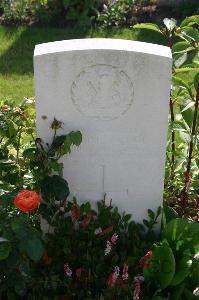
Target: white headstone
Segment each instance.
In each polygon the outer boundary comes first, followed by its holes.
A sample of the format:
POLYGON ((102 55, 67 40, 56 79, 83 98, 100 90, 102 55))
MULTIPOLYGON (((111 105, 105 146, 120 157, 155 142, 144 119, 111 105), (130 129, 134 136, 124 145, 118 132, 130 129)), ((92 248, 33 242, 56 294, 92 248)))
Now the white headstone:
POLYGON ((168 113, 172 63, 171 52, 169 48, 157 45, 118 39, 84 39, 82 40, 70 40, 37 45, 34 54, 35 84, 36 96, 37 126, 38 136, 45 141, 50 141, 52 134, 50 126, 54 118, 63 122, 67 133, 71 130, 81 130, 83 137, 83 141, 80 147, 73 150, 69 156, 64 158, 64 176, 68 181, 71 193, 81 201, 89 200, 93 201, 102 200, 105 195, 109 199, 122 210, 132 214, 135 220, 139 221, 145 217, 147 208, 156 209, 162 203, 167 135, 168 113), (44 114, 48 119, 43 118, 44 114))

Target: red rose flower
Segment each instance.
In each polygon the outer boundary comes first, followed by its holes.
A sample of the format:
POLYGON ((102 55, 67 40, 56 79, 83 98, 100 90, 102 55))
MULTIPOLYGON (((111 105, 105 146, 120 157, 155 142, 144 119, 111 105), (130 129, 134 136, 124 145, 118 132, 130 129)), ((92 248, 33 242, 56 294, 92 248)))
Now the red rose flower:
POLYGON ((28 190, 23 190, 19 192, 14 199, 14 205, 19 209, 24 212, 29 212, 33 210, 40 204, 41 200, 41 198, 36 192, 28 190))

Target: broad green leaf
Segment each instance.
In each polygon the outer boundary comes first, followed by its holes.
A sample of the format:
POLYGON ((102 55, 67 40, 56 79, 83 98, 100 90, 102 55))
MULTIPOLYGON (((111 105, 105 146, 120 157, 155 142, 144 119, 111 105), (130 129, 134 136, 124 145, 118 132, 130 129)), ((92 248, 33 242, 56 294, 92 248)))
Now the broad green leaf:
POLYGON ((12 249, 11 244, 8 240, 1 237, 0 244, 0 261, 6 259, 9 255, 12 249))
MULTIPOLYGON (((187 53, 182 53, 184 54, 175 54, 177 55, 173 56, 174 66, 177 68, 179 68, 186 62, 188 57, 187 53)), ((176 71, 175 69, 175 73, 177 73, 176 71)), ((181 69, 177 69, 179 70, 181 69)))
POLYGON ((177 218, 178 216, 177 212, 172 208, 168 206, 164 206, 162 212, 162 218, 164 222, 163 223, 164 226, 172 220, 177 218))
POLYGON ((182 109, 181 113, 187 110, 195 105, 195 102, 192 101, 188 104, 182 109))
POLYGON ((22 239, 26 238, 26 237, 28 234, 28 230, 26 222, 24 218, 23 219, 23 215, 19 216, 15 218, 11 221, 11 227, 15 234, 18 239, 22 239))
POLYGON ((178 249, 183 248, 187 249, 187 247, 196 247, 199 243, 198 237, 199 233, 199 223, 197 223, 184 219, 177 218, 177 219, 171 221, 167 224, 166 225, 162 232, 162 237, 166 239, 169 243, 173 249, 180 250, 178 249))
POLYGON ((41 186, 41 190, 43 195, 46 200, 50 200, 52 197, 52 199, 61 200, 65 199, 69 194, 69 189, 67 181, 61 177, 57 175, 52 175, 54 176, 48 176, 42 181, 41 186))
POLYGON ((181 27, 190 26, 195 25, 195 24, 199 25, 199 15, 195 15, 188 17, 183 20, 181 24, 181 27))
POLYGON ((152 248, 153 255, 149 262, 152 265, 148 266, 150 267, 144 268, 144 273, 145 271, 147 272, 149 277, 155 278, 159 282, 161 289, 165 289, 170 283, 172 280, 175 273, 175 259, 172 250, 167 243, 164 243, 160 245, 154 245, 153 250, 152 248))
POLYGON ((185 39, 185 40, 190 41, 198 42, 199 40, 199 32, 196 28, 190 27, 187 27, 183 28, 181 33, 180 36, 185 39))
POLYGON ((53 139, 52 148, 58 149, 57 148, 61 147, 64 143, 66 138, 66 135, 62 135, 60 136, 56 136, 54 140, 53 139))
POLYGON ((168 31, 173 31, 176 26, 177 22, 175 19, 171 18, 172 19, 167 18, 166 17, 163 21, 168 31))
POLYGON ((163 36, 163 34, 158 25, 151 23, 140 23, 142 24, 137 24, 132 27, 135 29, 140 29, 151 30, 161 33, 163 36))
POLYGON ((148 213, 149 218, 153 220, 154 218, 155 220, 155 214, 152 210, 148 209, 147 213, 148 213))
POLYGON ((188 67, 184 66, 183 68, 175 69, 175 73, 177 74, 181 73, 196 72, 194 71, 199 72, 199 65, 195 67, 188 67))
POLYGON ((178 286, 173 290, 175 291, 171 291, 171 293, 170 300, 181 300, 182 298, 182 294, 184 290, 184 286, 183 284, 179 286, 178 286))
POLYGON ((70 133, 70 137, 74 145, 79 146, 81 144, 82 140, 82 135, 80 131, 76 131, 78 132, 72 132, 70 133))
POLYGON ((182 110, 181 113, 185 122, 186 122, 189 127, 190 128, 191 128, 193 120, 193 111, 190 107, 186 109, 181 107, 182 110))
POLYGON ((172 51, 174 55, 176 54, 189 52, 190 51, 195 50, 195 49, 189 42, 181 41, 183 42, 178 42, 173 45, 172 51))
POLYGON ((192 99, 192 92, 191 88, 184 80, 179 77, 175 76, 174 77, 173 75, 172 80, 175 86, 177 86, 187 91, 191 97, 192 99))
POLYGON ((44 248, 40 240, 40 239, 35 236, 33 236, 33 237, 25 241, 24 242, 24 248, 26 251, 29 257, 34 261, 39 261, 43 254, 44 248))
POLYGON ((183 258, 178 261, 176 261, 176 269, 175 274, 170 284, 175 286, 183 282, 185 278, 189 275, 191 266, 192 265, 192 261, 189 256, 184 256, 183 258))
POLYGON ((34 147, 30 148, 29 148, 23 151, 23 156, 25 157, 29 157, 33 154, 35 153, 36 149, 37 148, 32 148, 34 147))

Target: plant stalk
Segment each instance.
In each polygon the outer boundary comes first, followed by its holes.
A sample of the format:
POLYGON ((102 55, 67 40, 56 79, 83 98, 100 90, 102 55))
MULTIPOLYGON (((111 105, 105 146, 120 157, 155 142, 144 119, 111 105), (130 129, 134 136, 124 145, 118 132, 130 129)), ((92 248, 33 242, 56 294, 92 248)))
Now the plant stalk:
MULTIPOLYGON (((172 127, 171 138, 171 149, 172 153, 171 162, 171 180, 172 180, 174 176, 174 172, 175 158, 175 133, 172 127)), ((171 119, 171 123, 173 124, 175 120, 174 107, 173 101, 172 100, 170 96, 170 109, 171 119)))

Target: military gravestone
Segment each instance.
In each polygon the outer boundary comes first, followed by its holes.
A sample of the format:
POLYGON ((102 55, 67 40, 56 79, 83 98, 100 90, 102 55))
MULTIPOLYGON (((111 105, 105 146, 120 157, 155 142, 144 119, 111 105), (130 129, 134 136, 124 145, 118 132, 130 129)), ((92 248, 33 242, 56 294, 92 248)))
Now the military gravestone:
POLYGON ((103 199, 104 195, 109 199, 123 211, 133 214, 133 218, 138 221, 145 217, 147 208, 156 209, 162 202, 167 134, 167 125, 172 63, 171 53, 169 48, 157 45, 116 39, 85 39, 81 40, 70 40, 44 44, 36 46, 34 55, 37 125, 38 136, 48 143, 52 137, 50 126, 54 118, 64 123, 63 133, 72 130, 81 130, 83 137, 83 141, 80 147, 72 151, 71 155, 64 158, 64 176, 69 183, 71 194, 76 196, 81 201, 89 200, 94 201, 103 199))

